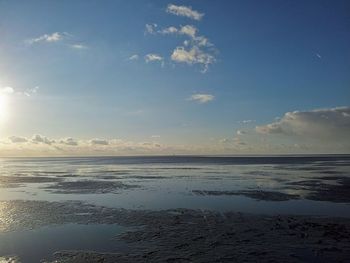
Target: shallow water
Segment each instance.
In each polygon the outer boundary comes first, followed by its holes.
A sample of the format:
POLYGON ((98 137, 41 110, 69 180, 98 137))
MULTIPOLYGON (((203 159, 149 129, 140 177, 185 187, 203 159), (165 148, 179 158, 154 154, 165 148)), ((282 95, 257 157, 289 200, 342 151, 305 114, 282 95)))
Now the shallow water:
POLYGON ((45 200, 49 201, 68 200, 82 200, 98 205, 120 208, 135 209, 157 209, 180 208, 206 209, 224 211, 232 210, 244 212, 274 214, 278 213, 322 215, 329 216, 350 216, 350 194, 350 156, 305 156, 303 157, 112 157, 70 158, 16 158, 0 159, 0 200, 45 200))
POLYGON ((32 230, 27 230, 4 233, 0 233, 0 255, 16 255, 20 257, 23 262, 33 263, 37 263, 44 259, 48 260, 52 259, 52 255, 55 251, 62 250, 93 250, 99 252, 116 252, 125 251, 126 245, 121 242, 116 242, 113 238, 118 234, 122 233, 127 228, 116 225, 105 225, 101 224, 97 225, 88 225, 66 224, 64 225, 60 225, 40 228, 32 230))

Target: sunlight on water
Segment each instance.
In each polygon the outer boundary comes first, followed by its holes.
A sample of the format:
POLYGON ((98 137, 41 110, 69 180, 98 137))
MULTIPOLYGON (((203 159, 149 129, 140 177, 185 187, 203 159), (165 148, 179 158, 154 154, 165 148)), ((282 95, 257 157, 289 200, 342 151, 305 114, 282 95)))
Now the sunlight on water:
POLYGON ((196 208, 226 211, 233 210, 255 213, 291 213, 300 214, 309 213, 316 214, 349 216, 350 214, 340 211, 346 208, 350 198, 347 191, 349 182, 349 157, 316 158, 195 158, 144 158, 95 158, 3 159, 2 167, 0 200, 14 200, 19 199, 56 201, 63 200, 82 200, 104 206, 134 209, 196 208))

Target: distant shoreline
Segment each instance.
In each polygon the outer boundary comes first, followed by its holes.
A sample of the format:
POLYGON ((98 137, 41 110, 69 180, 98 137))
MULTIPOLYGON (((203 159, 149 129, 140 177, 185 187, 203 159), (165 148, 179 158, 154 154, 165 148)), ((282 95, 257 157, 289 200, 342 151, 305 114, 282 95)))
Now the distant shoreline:
POLYGON ((0 156, 0 158, 8 159, 13 158, 23 159, 44 158, 50 159, 59 158, 119 158, 172 158, 170 157, 179 158, 186 158, 184 157, 193 158, 286 158, 284 157, 293 158, 293 157, 298 158, 327 157, 350 157, 350 153, 329 154, 325 153, 319 154, 257 154, 235 155, 188 155, 184 154, 184 155, 180 154, 172 155, 83 155, 61 156, 0 156))

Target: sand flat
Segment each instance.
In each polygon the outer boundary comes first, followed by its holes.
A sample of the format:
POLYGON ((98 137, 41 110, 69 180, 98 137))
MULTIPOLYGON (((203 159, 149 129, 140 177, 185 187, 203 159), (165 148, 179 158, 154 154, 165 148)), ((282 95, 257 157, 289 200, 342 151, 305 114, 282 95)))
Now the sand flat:
POLYGON ((106 239, 106 242, 126 241, 128 245, 128 252, 112 253, 68 250, 55 252, 52 260, 47 262, 141 262, 147 261, 152 262, 236 262, 253 261, 258 257, 261 262, 318 262, 322 259, 328 262, 345 262, 350 256, 350 220, 346 218, 339 218, 279 215, 273 216, 245 214, 233 212, 222 213, 210 211, 183 209, 153 211, 149 210, 132 210, 101 207, 79 202, 8 201, 0 203, 2 216, 12 220, 0 220, 0 230, 5 231, 17 231, 21 229, 33 229, 45 226, 69 223, 82 224, 116 224, 124 226, 135 227, 133 230, 124 232, 115 237, 115 241, 106 239))

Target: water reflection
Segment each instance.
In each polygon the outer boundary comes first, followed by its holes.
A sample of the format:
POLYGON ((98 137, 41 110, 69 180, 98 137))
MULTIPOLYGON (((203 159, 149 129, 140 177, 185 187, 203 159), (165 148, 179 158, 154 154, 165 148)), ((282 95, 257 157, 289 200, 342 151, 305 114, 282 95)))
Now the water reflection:
MULTIPOLYGON (((232 158, 184 157, 77 158, 2 159, 0 163, 1 168, 0 181, 0 200, 14 200, 19 199, 55 201, 60 200, 85 200, 94 204, 131 209, 151 209, 184 208, 246 211, 249 206, 252 213, 263 211, 279 213, 278 207, 282 205, 287 207, 294 203, 293 200, 298 200, 313 211, 317 207, 318 214, 333 215, 335 206, 347 209, 350 202, 350 156, 315 156, 313 157, 252 157, 232 158), (276 200, 283 204, 275 204, 276 200), (336 205, 331 203, 340 203, 336 205)), ((298 214, 303 213, 302 205, 298 205, 290 212, 298 214)))
MULTIPOLYGON (((106 252, 121 251, 127 249, 126 245, 120 241, 112 240, 116 235, 125 231, 125 228, 117 225, 89 225, 68 224, 56 226, 46 227, 33 230, 27 230, 4 233, 0 233, 0 255, 18 255, 22 262, 34 263, 41 262, 40 260, 45 259, 47 260, 52 259, 52 255, 55 251, 64 250, 92 250, 100 252, 106 252)), ((3 261, 7 263, 12 261, 3 261)))

